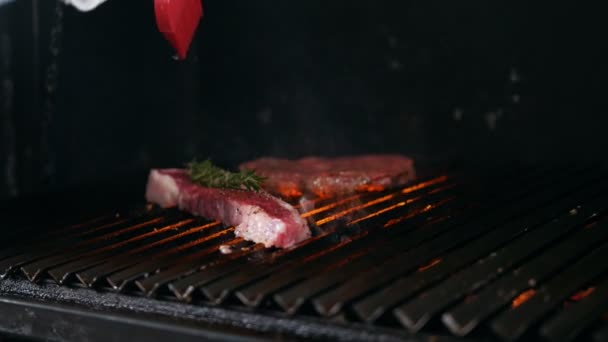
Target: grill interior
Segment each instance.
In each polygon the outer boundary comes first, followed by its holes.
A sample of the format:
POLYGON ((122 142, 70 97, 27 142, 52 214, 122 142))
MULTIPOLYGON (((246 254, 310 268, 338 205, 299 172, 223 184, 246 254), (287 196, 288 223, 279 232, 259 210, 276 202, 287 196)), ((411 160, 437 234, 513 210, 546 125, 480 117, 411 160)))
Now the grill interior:
POLYGON ((608 333, 608 223, 605 218, 607 203, 605 169, 597 166, 529 167, 514 166, 494 168, 490 172, 464 173, 455 170, 430 176, 403 188, 342 198, 305 200, 296 205, 313 229, 312 238, 289 250, 267 249, 235 237, 231 228, 174 210, 161 210, 153 206, 141 206, 109 213, 78 223, 40 230, 18 229, 2 242, 0 250, 0 276, 7 281, 49 282, 68 287, 89 287, 97 290, 205 306, 217 306, 240 310, 277 314, 296 320, 315 317, 339 324, 386 328, 390 330, 473 338, 514 340, 530 337, 558 340, 581 338, 607 339, 608 333))

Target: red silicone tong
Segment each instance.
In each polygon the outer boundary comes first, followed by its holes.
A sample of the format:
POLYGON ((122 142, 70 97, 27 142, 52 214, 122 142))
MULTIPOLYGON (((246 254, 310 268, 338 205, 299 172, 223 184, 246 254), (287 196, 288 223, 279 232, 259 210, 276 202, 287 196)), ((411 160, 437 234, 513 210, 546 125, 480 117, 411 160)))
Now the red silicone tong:
POLYGON ((201 0, 154 0, 156 21, 159 30, 166 38, 177 53, 177 56, 181 59, 185 59, 199 22, 203 14, 203 12, 201 0))

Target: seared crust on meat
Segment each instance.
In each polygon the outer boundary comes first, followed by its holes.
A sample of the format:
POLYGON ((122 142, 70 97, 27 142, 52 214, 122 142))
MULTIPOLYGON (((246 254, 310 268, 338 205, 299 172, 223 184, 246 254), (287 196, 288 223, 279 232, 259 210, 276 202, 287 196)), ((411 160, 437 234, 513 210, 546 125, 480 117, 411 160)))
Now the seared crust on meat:
POLYGON ((255 170, 257 174, 267 178, 263 185, 264 189, 272 193, 288 198, 300 197, 305 194, 311 193, 322 197, 326 197, 360 191, 378 191, 387 188, 404 184, 415 179, 414 163, 410 158, 399 155, 363 155, 357 156, 333 158, 310 157, 294 160, 271 158, 262 158, 244 163, 240 165, 241 169, 255 170))

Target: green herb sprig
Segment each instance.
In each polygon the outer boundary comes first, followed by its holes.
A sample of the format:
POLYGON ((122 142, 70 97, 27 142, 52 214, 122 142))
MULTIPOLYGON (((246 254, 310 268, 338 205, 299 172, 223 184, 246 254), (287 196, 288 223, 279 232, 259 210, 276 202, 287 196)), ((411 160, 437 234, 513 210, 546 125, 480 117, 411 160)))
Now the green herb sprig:
POLYGON ((253 191, 261 191, 261 186, 265 178, 257 175, 251 170, 243 170, 239 172, 231 172, 218 167, 212 164, 211 160, 206 160, 202 162, 193 161, 187 164, 187 172, 193 182, 202 186, 217 188, 243 189, 253 191))

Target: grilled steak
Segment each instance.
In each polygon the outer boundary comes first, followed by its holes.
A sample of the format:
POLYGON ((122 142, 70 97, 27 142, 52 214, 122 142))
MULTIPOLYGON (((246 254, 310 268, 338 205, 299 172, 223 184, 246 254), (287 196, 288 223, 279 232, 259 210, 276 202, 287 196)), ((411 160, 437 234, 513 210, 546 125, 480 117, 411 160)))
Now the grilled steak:
POLYGON ((269 192, 288 198, 299 197, 307 193, 311 193, 321 197, 326 197, 359 191, 378 191, 390 187, 404 184, 414 179, 415 175, 413 161, 409 158, 397 155, 366 155, 352 157, 330 158, 309 157, 297 160, 292 160, 272 158, 263 158, 244 163, 240 167, 244 169, 255 170, 258 175, 268 177, 263 186, 269 192))
POLYGON ((146 192, 146 199, 165 208, 176 206, 193 214, 220 221, 226 224, 235 226, 235 235, 257 243, 262 243, 267 247, 289 247, 309 237, 310 231, 305 221, 292 206, 277 198, 265 193, 231 189, 223 189, 202 187, 191 182, 185 170, 179 169, 165 169, 150 171, 146 192))

